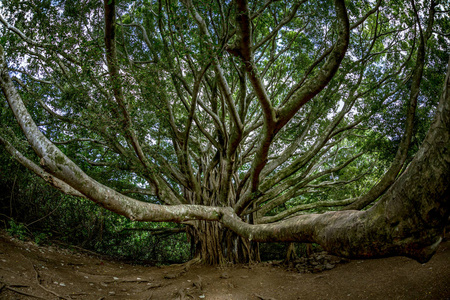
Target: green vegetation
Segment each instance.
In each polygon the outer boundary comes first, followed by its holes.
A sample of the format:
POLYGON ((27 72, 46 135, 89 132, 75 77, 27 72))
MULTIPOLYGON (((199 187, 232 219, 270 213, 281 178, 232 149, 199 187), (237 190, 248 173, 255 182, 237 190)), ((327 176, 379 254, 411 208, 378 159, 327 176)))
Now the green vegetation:
POLYGON ((22 240, 31 240, 38 244, 50 244, 55 243, 64 247, 76 246, 110 256, 117 259, 122 259, 137 263, 158 264, 177 263, 187 261, 191 256, 190 247, 185 233, 179 233, 163 232, 167 228, 177 228, 181 226, 171 223, 149 223, 133 222, 126 218, 113 213, 87 200, 65 195, 53 189, 42 180, 33 176, 28 170, 11 160, 5 152, 1 150, 0 155, 0 220, 4 228, 9 234, 22 240), (144 229, 161 228, 161 232, 152 232, 144 229), (12 176, 4 176, 9 174, 16 174, 12 176))
POLYGON ((0 11, 0 135, 3 191, 1 212, 8 230, 20 237, 27 236, 39 243, 56 240, 113 255, 157 261, 184 261, 190 258, 212 264, 258 261, 261 256, 257 242, 313 242, 346 256, 392 255, 401 253, 423 260, 428 259, 448 217, 448 142, 447 97, 440 94, 449 88, 445 76, 450 51, 448 1, 299 1, 106 0, 84 1, 27 1, 13 0, 2 3, 0 11), (13 163, 10 156, 64 194, 54 191, 13 163), (433 193, 434 204, 425 199, 426 193, 433 193))

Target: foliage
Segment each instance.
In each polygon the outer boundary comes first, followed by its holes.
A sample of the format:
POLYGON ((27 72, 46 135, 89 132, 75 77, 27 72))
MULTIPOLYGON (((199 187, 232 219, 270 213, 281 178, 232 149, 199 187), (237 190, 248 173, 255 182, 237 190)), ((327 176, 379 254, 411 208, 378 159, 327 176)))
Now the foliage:
MULTIPOLYGON (((391 184, 417 151, 424 138, 439 97, 435 90, 443 81, 443 69, 449 52, 447 3, 394 1, 390 3, 368 1, 225 1, 169 0, 75 1, 12 1, 2 5, 2 43, 10 73, 29 113, 47 139, 57 146, 51 154, 62 152, 56 162, 75 162, 76 174, 87 174, 90 182, 119 196, 119 204, 108 207, 134 218, 135 213, 124 212, 130 203, 176 206, 181 210, 166 219, 182 221, 183 210, 191 204, 213 207, 230 207, 240 220, 250 223, 272 223, 302 214, 338 210, 363 198, 378 187, 377 182, 384 184, 362 208, 372 205, 391 184), (424 88, 420 94, 413 92, 420 87, 424 88)), ((158 237, 135 233, 128 241, 116 231, 141 226, 109 213, 84 200, 58 194, 58 201, 41 203, 40 208, 52 221, 61 212, 60 223, 76 242, 83 240, 90 248, 137 254, 147 238, 158 244, 158 237), (127 244, 126 248, 116 246, 119 241, 127 244)), ((7 105, 2 101, 0 119, 7 128, 0 130, 0 136, 37 164, 48 153, 33 153, 7 105)), ((109 201, 86 189, 77 175, 60 178, 88 198, 100 203, 109 201)), ((180 236, 161 248, 186 257, 184 248, 176 246, 187 238, 180 236)), ((60 167, 42 171, 62 177, 60 167)), ((151 249, 155 258, 159 250, 151 249)))
POLYGON ((9 227, 7 230, 8 233, 20 239, 21 240, 26 240, 28 236, 27 230, 25 226, 23 224, 15 222, 14 220, 10 220, 9 223, 9 227))
POLYGON ((89 201, 68 196, 56 191, 41 180, 36 178, 27 170, 13 161, 2 151, 0 155, 0 188, 2 192, 0 196, 0 217, 7 220, 6 232, 22 240, 32 240, 38 244, 58 243, 64 246, 75 245, 117 258, 133 261, 139 263, 163 264, 186 261, 191 255, 185 234, 158 236, 145 231, 133 231, 128 229, 136 228, 140 229, 151 228, 171 228, 175 224, 147 223, 134 222, 101 208, 89 201))

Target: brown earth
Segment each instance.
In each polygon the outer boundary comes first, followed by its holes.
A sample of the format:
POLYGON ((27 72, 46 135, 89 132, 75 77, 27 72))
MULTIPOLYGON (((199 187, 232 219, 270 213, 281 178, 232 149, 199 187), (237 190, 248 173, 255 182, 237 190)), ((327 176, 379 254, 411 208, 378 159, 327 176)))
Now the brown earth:
POLYGON ((72 251, 54 246, 38 246, 31 242, 24 242, 9 236, 4 231, 0 231, 0 299, 198 299, 328 299, 450 299, 450 241, 442 242, 435 256, 427 263, 422 264, 404 257, 396 257, 366 260, 353 260, 347 263, 339 263, 333 269, 318 273, 299 273, 301 263, 294 264, 294 268, 288 269, 280 264, 268 263, 219 267, 176 265, 160 267, 152 267, 138 266, 110 260, 83 252, 72 251))

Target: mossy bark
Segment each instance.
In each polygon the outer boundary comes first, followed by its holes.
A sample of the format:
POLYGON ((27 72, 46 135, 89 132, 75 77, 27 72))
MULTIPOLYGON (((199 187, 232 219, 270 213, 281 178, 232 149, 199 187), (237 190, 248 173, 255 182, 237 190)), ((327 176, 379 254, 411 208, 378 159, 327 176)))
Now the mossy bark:
MULTIPOLYGON (((444 91, 433 122, 422 145, 409 166, 373 207, 366 211, 349 210, 318 214, 302 215, 274 223, 266 224, 250 224, 243 221, 234 208, 199 205, 160 205, 139 201, 121 194, 113 189, 98 182, 85 173, 46 138, 36 125, 15 88, 7 71, 7 67, 0 47, 0 85, 9 105, 28 141, 40 158, 44 170, 84 196, 112 211, 125 216, 133 220, 174 222, 183 223, 189 221, 198 222, 196 234, 200 245, 199 252, 202 257, 211 261, 222 262, 222 258, 236 262, 242 261, 245 255, 239 255, 239 248, 243 249, 248 248, 247 261, 254 257, 250 242, 315 242, 331 253, 348 257, 374 257, 398 255, 406 255, 422 262, 427 261, 435 252, 440 241, 450 213, 450 67, 445 80, 444 91), (233 245, 233 238, 237 239, 237 250, 224 252, 233 245), (229 234, 225 227, 234 232, 229 234), (207 225, 206 221, 213 222, 207 225), (235 233, 242 237, 236 237, 235 233)), ((169 192, 165 191, 160 197, 171 197, 169 192)), ((37 172, 39 168, 30 168, 37 172)))

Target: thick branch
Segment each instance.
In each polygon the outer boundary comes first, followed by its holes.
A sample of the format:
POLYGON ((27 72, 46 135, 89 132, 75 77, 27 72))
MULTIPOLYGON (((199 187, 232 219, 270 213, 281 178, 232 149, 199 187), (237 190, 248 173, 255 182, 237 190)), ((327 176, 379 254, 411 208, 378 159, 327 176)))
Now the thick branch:
MULTIPOLYGON (((450 206, 450 72, 446 76, 444 91, 436 116, 423 144, 408 168, 382 197, 379 202, 367 211, 345 211, 299 216, 274 224, 251 225, 242 222, 230 208, 207 207, 193 205, 163 206, 140 202, 120 194, 90 178, 41 133, 28 112, 9 75, 3 54, 3 49, 0 45, 0 85, 7 101, 22 130, 48 172, 64 181, 90 199, 117 213, 124 215, 133 220, 148 221, 170 221, 179 222, 196 219, 221 222, 226 226, 240 235, 254 241, 289 241, 316 242, 332 253, 353 257, 368 257, 392 255, 406 255, 422 261, 428 260, 435 251, 441 239, 442 231, 448 219, 450 206)), ((169 191, 159 189, 158 194, 162 199, 174 197, 169 191)))
POLYGON ((69 185, 63 181, 50 174, 37 165, 22 154, 15 148, 5 139, 0 135, 0 142, 15 160, 34 173, 45 181, 65 194, 83 198, 87 198, 78 191, 74 189, 69 185))
POLYGON ((183 227, 179 228, 125 228, 119 231, 116 232, 120 233, 133 231, 131 232, 147 232, 151 234, 152 235, 162 235, 167 236, 179 233, 185 233, 186 231, 186 227, 183 227))
MULTIPOLYGON (((405 130, 393 161, 388 171, 383 176, 378 183, 374 186, 364 195, 360 197, 354 202, 344 209, 361 209, 372 203, 374 201, 388 189, 395 181, 407 158, 409 146, 413 135, 414 121, 421 80, 425 64, 426 50, 426 43, 431 34, 432 26, 435 12, 434 8, 436 4, 432 1, 430 9, 427 31, 425 34, 420 30, 421 39, 420 40, 415 68, 413 74, 412 83, 408 103, 408 109, 405 124, 405 130)), ((417 15, 417 22, 420 22, 417 15)))
POLYGON ((278 112, 278 118, 277 127, 281 128, 296 114, 299 109, 321 91, 330 81, 336 73, 347 50, 350 36, 348 17, 344 1, 339 0, 335 0, 335 6, 338 22, 338 38, 333 49, 329 55, 325 63, 315 76, 306 81, 304 84, 282 108, 278 112))

